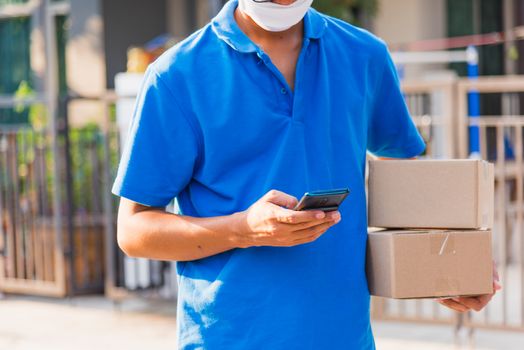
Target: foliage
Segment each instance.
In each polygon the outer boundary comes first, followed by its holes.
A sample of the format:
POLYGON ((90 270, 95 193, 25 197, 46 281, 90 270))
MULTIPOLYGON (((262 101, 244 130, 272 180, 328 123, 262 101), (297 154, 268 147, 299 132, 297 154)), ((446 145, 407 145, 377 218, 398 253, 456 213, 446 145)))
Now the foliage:
POLYGON ((0 6, 4 5, 15 4, 21 4, 26 3, 29 1, 27 0, 0 0, 0 6))
POLYGON ((101 161, 103 158, 103 151, 102 134, 99 127, 96 123, 88 123, 84 127, 72 129, 69 134, 70 140, 71 170, 72 168, 73 201, 74 209, 86 212, 92 212, 96 199, 94 195, 100 194, 93 190, 102 188, 100 183, 101 167, 101 161))
MULTIPOLYGON (((114 131, 106 133, 95 123, 89 123, 81 127, 72 128, 69 133, 69 151, 71 163, 72 213, 80 214, 99 213, 102 209, 103 192, 105 189, 103 185, 103 173, 108 166, 110 173, 115 173, 119 162, 118 134, 114 131), (109 145, 108 163, 106 165, 105 136, 109 145)), ((59 151, 58 155, 54 154, 52 146, 53 141, 48 133, 44 130, 36 130, 28 126, 17 129, 14 135, 16 147, 10 150, 15 152, 17 170, 13 173, 9 168, 9 164, 3 163, 0 157, 0 178, 4 177, 4 181, 0 183, 0 191, 4 192, 16 182, 20 199, 25 203, 29 200, 37 200, 36 186, 43 185, 40 189, 45 192, 46 203, 40 203, 49 209, 52 205, 51 200, 54 196, 53 187, 57 180, 64 201, 66 175, 65 171, 64 156, 65 139, 63 133, 58 136, 59 151), (61 169, 59 174, 55 174, 53 164, 57 155, 60 159, 61 169)), ((0 128, 0 149, 7 140, 0 128)), ((115 196, 113 205, 117 205, 115 196)))
MULTIPOLYGON (((40 131, 44 130, 47 124, 47 113, 45 105, 42 103, 35 103, 28 107, 20 103, 21 104, 16 104, 14 109, 16 113, 22 113, 29 110, 29 122, 32 127, 35 131, 40 131)), ((15 94, 15 98, 20 100, 32 98, 36 96, 35 91, 31 87, 27 81, 22 81, 19 86, 15 94)))

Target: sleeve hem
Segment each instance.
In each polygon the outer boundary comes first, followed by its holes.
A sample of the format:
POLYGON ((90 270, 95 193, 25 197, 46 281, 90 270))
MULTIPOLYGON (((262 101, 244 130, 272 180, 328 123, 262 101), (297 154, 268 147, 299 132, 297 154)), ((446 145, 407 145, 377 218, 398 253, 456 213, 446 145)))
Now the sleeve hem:
POLYGON ((119 188, 113 187, 111 191, 114 195, 125 198, 137 203, 150 207, 165 207, 173 200, 168 198, 162 198, 157 196, 146 194, 142 192, 130 190, 129 189, 119 188))
POLYGON ((418 142, 404 148, 400 151, 391 151, 387 149, 382 149, 375 151, 370 151, 373 155, 381 157, 398 158, 412 158, 418 156, 425 151, 426 147, 425 142, 418 142))

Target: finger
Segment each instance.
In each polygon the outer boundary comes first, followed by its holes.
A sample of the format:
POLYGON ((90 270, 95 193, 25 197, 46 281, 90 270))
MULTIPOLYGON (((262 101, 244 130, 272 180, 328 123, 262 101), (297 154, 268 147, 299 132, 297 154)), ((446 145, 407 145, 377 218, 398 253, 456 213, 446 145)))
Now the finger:
POLYGON ((493 288, 495 293, 500 290, 502 289, 502 285, 500 282, 500 277, 497 268, 496 262, 493 259, 493 288))
POLYGON ((294 197, 290 195, 280 191, 276 190, 271 190, 264 195, 263 198, 266 201, 282 207, 289 208, 289 209, 293 208, 298 204, 298 200, 294 197))
POLYGON ((296 233, 299 231, 291 232, 291 240, 285 240, 281 241, 283 246, 294 246, 307 243, 314 241, 327 232, 328 229, 336 223, 332 222, 333 221, 322 224, 319 224, 306 229, 300 230, 300 233, 296 233))
POLYGON ((496 262, 493 259, 493 273, 494 281, 499 282, 500 282, 500 277, 498 271, 496 262))
POLYGON ((265 239, 260 241, 259 244, 262 246, 286 247, 291 247, 311 242, 315 240, 325 233, 326 230, 323 231, 317 232, 311 235, 306 237, 302 237, 298 239, 294 239, 290 238, 286 239, 270 240, 265 239))
POLYGON ((483 307, 489 303, 492 299, 494 297, 495 293, 491 294, 483 295, 476 297, 480 304, 482 304, 482 308, 483 307))
POLYGON ((461 313, 469 311, 469 309, 465 306, 456 302, 451 299, 437 299, 437 302, 451 309, 461 313))
POLYGON ((452 300, 470 309, 472 309, 476 311, 481 311, 491 298, 491 294, 487 296, 477 297, 464 297, 452 298, 452 300))
POLYGON ((450 298, 448 299, 444 299, 442 304, 458 312, 462 312, 461 313, 469 311, 470 309, 466 306, 457 302, 450 298))
POLYGON ((327 215, 322 211, 318 210, 310 211, 296 211, 287 209, 280 207, 275 206, 273 209, 274 211, 274 215, 278 222, 282 223, 291 224, 296 224, 314 221, 324 219, 327 215))
POLYGON ((293 240, 290 244, 290 246, 292 246, 304 244, 313 242, 327 232, 327 229, 324 229, 307 236, 297 239, 293 240))
MULTIPOLYGON (((328 222, 330 223, 321 224, 311 228, 300 231, 303 232, 312 232, 300 238, 295 239, 288 243, 284 246, 294 246, 313 242, 314 241, 327 232, 330 227, 337 223, 332 222, 328 222)), ((295 236, 298 232, 294 232, 295 236)))
POLYGON ((295 236, 298 232, 313 228, 317 226, 325 224, 329 224, 333 225, 337 222, 331 219, 325 218, 324 219, 307 222, 298 224, 283 224, 286 228, 290 232, 295 236))
POLYGON ((315 241, 326 232, 324 231, 325 232, 321 232, 306 238, 296 240, 291 243, 290 246, 294 246, 299 245, 310 243, 315 241))
POLYGON ((305 229, 293 232, 293 234, 296 238, 294 239, 298 240, 307 239, 315 236, 318 234, 322 234, 335 224, 334 222, 328 222, 305 229))
POLYGON ((287 247, 292 247, 298 245, 312 242, 316 240, 325 233, 326 233, 331 225, 326 224, 322 224, 310 229, 303 230, 302 232, 307 232, 299 235, 295 232, 290 240, 282 241, 281 244, 287 247))
POLYGON ((334 224, 339 222, 341 218, 340 219, 340 215, 334 214, 328 214, 322 219, 317 219, 310 221, 303 222, 294 224, 284 223, 282 223, 287 230, 292 232, 297 231, 303 230, 309 228, 325 223, 330 223, 334 224))
POLYGON ((495 293, 500 290, 502 289, 502 285, 497 281, 494 281, 493 284, 493 288, 495 293))

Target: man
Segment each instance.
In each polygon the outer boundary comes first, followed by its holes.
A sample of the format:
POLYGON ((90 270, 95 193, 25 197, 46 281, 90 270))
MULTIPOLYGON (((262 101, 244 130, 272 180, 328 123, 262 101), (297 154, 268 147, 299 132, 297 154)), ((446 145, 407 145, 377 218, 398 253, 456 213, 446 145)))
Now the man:
MULTIPOLYGON (((385 157, 415 157, 423 151, 425 146, 410 118, 401 93, 393 64, 384 43, 367 32, 310 9, 312 0, 280 1, 231 0, 209 24, 170 50, 148 68, 113 191, 121 197, 118 222, 118 244, 129 256, 178 261, 179 287, 178 310, 178 340, 180 349, 374 349, 369 317, 369 296, 365 273, 365 255, 367 235, 366 204, 364 180, 366 151, 385 157), (326 214, 321 211, 298 212, 291 210, 303 192, 344 187, 351 188, 351 195, 338 211, 326 214), (163 209, 176 196, 183 215, 167 214, 163 209)), ((462 299, 441 301, 454 309, 482 308, 491 296, 481 299, 462 299)))

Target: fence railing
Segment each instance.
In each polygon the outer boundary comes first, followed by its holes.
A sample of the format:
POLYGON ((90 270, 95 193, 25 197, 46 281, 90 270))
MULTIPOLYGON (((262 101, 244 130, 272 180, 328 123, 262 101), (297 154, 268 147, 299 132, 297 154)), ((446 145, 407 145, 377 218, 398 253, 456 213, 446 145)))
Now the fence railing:
MULTIPOLYGON (((52 132, 43 107, 36 101, 36 106, 26 100, 22 105, 17 98, 14 103, 30 108, 32 117, 30 123, 7 125, 0 125, 0 291, 4 292, 58 296, 85 293, 102 292, 104 288, 105 263, 104 240, 107 225, 105 219, 107 211, 103 200, 110 180, 104 176, 109 164, 106 160, 106 133, 97 125, 90 124, 79 128, 70 129, 67 120, 67 101, 63 101, 59 117, 56 123, 57 130, 52 132), (60 197, 60 205, 57 210, 55 199, 57 193, 60 197)), ((119 150, 113 152, 113 162, 117 162, 119 150)))
POLYGON ((52 168, 53 157, 49 140, 45 131, 36 131, 25 127, 0 130, 0 291, 15 292, 64 296, 65 279, 62 273, 63 263, 61 252, 57 250, 57 241, 62 233, 54 225, 54 214, 52 199, 54 195, 52 187, 53 185, 52 168))
POLYGON ((463 131, 472 126, 479 126, 481 145, 481 155, 495 163, 495 201, 494 254, 504 286, 503 291, 497 295, 485 311, 480 314, 472 314, 466 320, 465 324, 472 327, 483 327, 524 330, 524 233, 523 224, 524 206, 523 197, 524 193, 523 184, 524 179, 523 150, 524 114, 520 107, 521 94, 524 90, 524 77, 504 77, 502 78, 486 78, 476 81, 461 81, 458 86, 458 130, 462 131, 459 138, 459 155, 466 155, 467 138, 463 131), (479 119, 468 118, 467 107, 467 94, 473 91, 483 94, 500 94, 502 114, 494 116, 485 116, 479 119))

